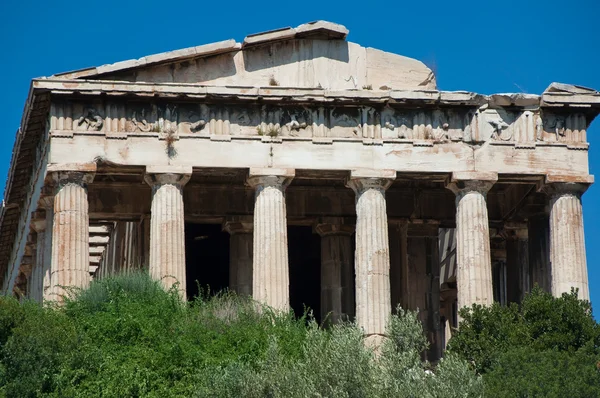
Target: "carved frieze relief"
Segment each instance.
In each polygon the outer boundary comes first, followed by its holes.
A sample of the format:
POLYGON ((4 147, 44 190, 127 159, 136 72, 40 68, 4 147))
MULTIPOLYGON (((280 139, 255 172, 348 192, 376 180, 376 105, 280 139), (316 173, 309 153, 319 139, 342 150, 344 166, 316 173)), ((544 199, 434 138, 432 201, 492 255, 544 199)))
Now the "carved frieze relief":
POLYGON ((156 105, 146 106, 141 104, 130 107, 130 117, 126 127, 126 132, 159 132, 158 115, 158 111, 156 105))
POLYGON ((82 115, 78 118, 77 122, 77 126, 81 127, 86 130, 99 131, 101 130, 104 124, 104 120, 102 116, 95 108, 91 107, 87 107, 82 115))
POLYGON ((381 114, 382 137, 388 139, 393 138, 417 140, 447 141, 452 140, 461 140, 465 129, 468 125, 467 119, 464 114, 447 110, 430 110, 426 111, 412 110, 398 110, 390 108, 385 108, 381 114))
POLYGON ((543 141, 568 142, 586 142, 586 133, 588 122, 584 113, 576 113, 567 115, 550 113, 551 112, 543 112, 541 118, 541 125, 538 134, 538 139, 543 141))
POLYGON ((405 140, 439 142, 461 141, 474 143, 487 141, 524 143, 545 142, 585 142, 587 123, 585 114, 577 113, 566 115, 533 109, 501 107, 423 109, 397 108, 388 105, 380 106, 298 105, 294 106, 265 104, 242 105, 228 104, 159 103, 137 102, 105 102, 98 101, 86 103, 53 103, 51 111, 51 129, 85 132, 101 132, 108 134, 165 133, 170 132, 179 136, 191 135, 210 136, 256 136, 372 140, 405 140))

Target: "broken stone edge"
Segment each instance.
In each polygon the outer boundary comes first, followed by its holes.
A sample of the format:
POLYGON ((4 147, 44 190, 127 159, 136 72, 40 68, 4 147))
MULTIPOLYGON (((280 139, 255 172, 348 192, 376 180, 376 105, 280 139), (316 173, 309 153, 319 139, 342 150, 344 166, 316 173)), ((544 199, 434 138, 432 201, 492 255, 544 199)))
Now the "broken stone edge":
POLYGON ((50 77, 55 77, 71 79, 77 79, 122 71, 162 63, 169 63, 181 61, 195 57, 216 55, 239 50, 246 47, 286 40, 308 38, 330 40, 345 40, 349 32, 347 28, 342 25, 325 21, 316 21, 304 24, 294 28, 288 27, 249 35, 245 37, 243 43, 238 43, 233 39, 151 55, 136 59, 127 60, 109 64, 56 74, 50 77))

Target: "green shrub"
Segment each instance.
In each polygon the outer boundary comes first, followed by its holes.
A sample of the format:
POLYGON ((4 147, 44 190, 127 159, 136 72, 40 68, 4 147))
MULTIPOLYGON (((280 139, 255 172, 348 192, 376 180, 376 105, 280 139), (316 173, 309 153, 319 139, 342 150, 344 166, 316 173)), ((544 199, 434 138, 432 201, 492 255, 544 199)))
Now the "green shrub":
POLYGON ((498 397, 600 397, 600 372, 597 367, 600 363, 600 327, 593 318, 590 302, 578 299, 576 290, 557 298, 536 288, 524 298, 520 307, 514 304, 509 307, 503 307, 497 304, 488 307, 476 306, 462 309, 460 313, 463 319, 458 330, 450 341, 449 352, 469 362, 483 377, 487 396, 498 397))
POLYGON ((62 306, 41 306, 9 299, 0 299, 0 396, 19 397, 283 397, 462 397, 481 396, 481 381, 462 359, 447 357, 432 373, 430 364, 421 362, 420 356, 427 344, 416 313, 399 311, 389 324, 389 337, 378 356, 364 344, 362 331, 354 324, 348 323, 322 328, 307 314, 298 319, 291 313, 281 313, 262 307, 248 298, 226 293, 210 297, 200 297, 189 303, 182 302, 176 290, 165 291, 145 273, 133 273, 94 281, 88 289, 71 291, 62 306))
POLYGON ((533 348, 518 347, 500 355, 497 365, 485 376, 486 395, 501 398, 526 397, 537 398, 588 397, 598 397, 600 392, 600 375, 597 368, 596 363, 600 358, 595 354, 581 350, 574 352, 551 350, 540 351, 533 348))

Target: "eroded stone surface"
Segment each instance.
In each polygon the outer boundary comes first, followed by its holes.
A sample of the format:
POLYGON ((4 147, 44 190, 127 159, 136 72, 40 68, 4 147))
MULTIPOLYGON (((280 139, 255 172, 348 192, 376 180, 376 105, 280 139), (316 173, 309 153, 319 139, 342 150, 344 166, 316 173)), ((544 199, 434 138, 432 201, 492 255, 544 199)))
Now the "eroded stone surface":
POLYGON ((448 188, 456 194, 456 239, 457 271, 456 275, 458 295, 458 304, 459 308, 473 304, 490 305, 493 301, 490 242, 488 215, 486 199, 486 194, 497 180, 497 176, 484 174, 479 176, 468 173, 455 173, 448 188))
POLYGON ((173 167, 153 168, 147 167, 145 179, 152 188, 152 202, 150 236, 150 257, 149 268, 150 274, 153 278, 162 282, 166 289, 170 289, 175 285, 185 299, 186 287, 184 212, 182 191, 191 174, 191 169, 173 167))
POLYGON ((568 183, 554 183, 546 187, 550 193, 550 259, 552 270, 552 292, 555 296, 559 296, 563 293, 569 293, 572 287, 578 289, 578 296, 582 299, 589 300, 589 291, 586 258, 581 194, 587 189, 587 185, 568 183))
POLYGON ((355 271, 356 279, 356 319, 358 326, 362 328, 370 343, 377 347, 382 343, 380 337, 385 336, 386 328, 391 314, 390 271, 390 260, 385 192, 395 177, 395 173, 384 172, 377 176, 375 172, 352 173, 347 185, 356 192, 356 212, 357 216, 356 229, 355 271))
POLYGON ((248 184, 256 190, 254 210, 253 277, 253 285, 252 290, 254 299, 275 309, 285 311, 289 310, 289 270, 287 240, 287 223, 285 197, 284 191, 295 174, 290 170, 251 169, 248 184))
POLYGON ((57 185, 57 190, 54 200, 52 243, 52 255, 50 275, 50 286, 48 295, 51 300, 62 301, 63 296, 69 294, 68 287, 85 288, 89 283, 89 239, 89 227, 88 204, 86 185, 92 181, 94 174, 78 171, 72 171, 63 169, 52 173, 57 185))

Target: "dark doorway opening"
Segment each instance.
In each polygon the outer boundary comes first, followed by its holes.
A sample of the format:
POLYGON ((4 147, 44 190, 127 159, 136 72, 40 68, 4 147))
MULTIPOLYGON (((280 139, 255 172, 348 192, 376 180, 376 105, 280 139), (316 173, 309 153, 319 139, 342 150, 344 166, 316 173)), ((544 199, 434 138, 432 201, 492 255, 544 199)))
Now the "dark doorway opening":
POLYGON ((288 247, 289 263, 290 285, 290 305, 297 317, 302 316, 306 307, 311 309, 317 321, 321 322, 320 305, 320 278, 321 256, 321 239, 319 235, 313 233, 312 227, 304 226, 288 226, 288 247))
POLYGON ((200 289, 213 295, 227 288, 229 283, 229 233, 222 231, 222 226, 217 224, 200 224, 186 223, 185 227, 186 247, 186 272, 187 292, 188 300, 198 295, 200 289))

